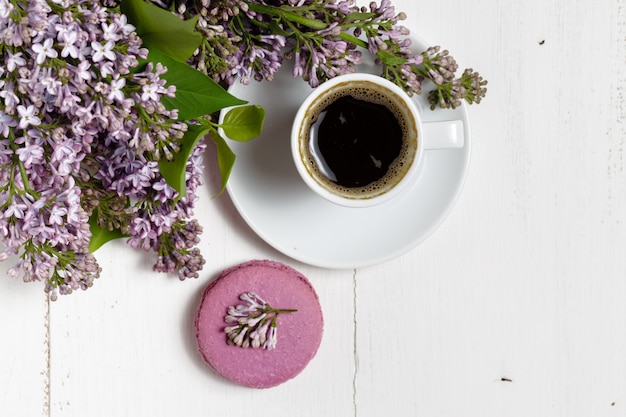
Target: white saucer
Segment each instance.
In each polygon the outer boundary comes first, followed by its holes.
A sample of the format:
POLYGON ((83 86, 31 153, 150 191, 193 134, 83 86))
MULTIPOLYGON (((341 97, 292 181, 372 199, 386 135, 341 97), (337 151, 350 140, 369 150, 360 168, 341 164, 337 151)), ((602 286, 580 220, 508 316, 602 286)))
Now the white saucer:
MULTIPOLYGON (((461 149, 425 150, 425 167, 417 183, 405 195, 380 205, 367 208, 348 208, 335 205, 314 194, 304 183, 297 173, 290 152, 290 136, 291 122, 301 102, 312 90, 302 79, 291 77, 291 62, 286 62, 272 82, 252 82, 246 86, 237 82, 228 89, 236 97, 264 107, 266 111, 264 130, 261 136, 247 143, 228 141, 237 158, 227 185, 227 190, 241 216, 258 235, 277 250, 301 262, 320 267, 343 269, 363 267, 385 262, 405 253, 416 246, 430 235, 448 215, 461 191, 469 165, 471 141, 469 121, 466 104, 454 110, 428 110, 426 87, 423 94, 414 98, 423 115, 423 121, 463 120, 466 145, 461 149)), ((413 51, 419 52, 427 48, 424 42, 413 38, 413 51)), ((380 73, 371 62, 360 67, 358 71, 380 73)))

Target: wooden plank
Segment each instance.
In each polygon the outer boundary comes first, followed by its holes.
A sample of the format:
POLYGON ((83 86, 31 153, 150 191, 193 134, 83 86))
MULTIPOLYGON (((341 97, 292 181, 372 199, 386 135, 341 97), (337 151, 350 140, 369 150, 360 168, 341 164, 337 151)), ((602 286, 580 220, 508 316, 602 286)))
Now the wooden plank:
POLYGON ((208 262, 200 279, 183 283, 151 272, 151 259, 119 242, 109 243, 97 253, 104 269, 102 278, 87 292, 62 297, 49 308, 40 285, 20 283, 4 276, 9 264, 0 264, 0 309, 4 314, 0 360, 0 414, 13 416, 238 415, 250 412, 279 416, 377 416, 386 415, 487 416, 612 416, 626 408, 626 280, 626 262, 624 145, 626 136, 626 11, 621 1, 554 0, 505 3, 493 0, 421 2, 395 0, 396 8, 408 14, 407 26, 420 36, 450 49, 461 66, 473 66, 489 80, 489 94, 483 104, 470 110, 473 132, 472 164, 463 195, 449 218, 425 243, 397 260, 356 271, 329 271, 293 262, 274 251, 247 227, 227 198, 210 199, 217 186, 216 171, 211 169, 197 212, 205 229, 202 248, 208 262), (195 350, 191 322, 202 288, 223 268, 255 257, 287 261, 308 276, 319 293, 327 325, 319 354, 299 377, 277 388, 259 391, 238 387, 220 380, 203 364, 195 350))
POLYGON ((452 41, 449 49, 461 51, 461 60, 477 67, 490 81, 487 100, 470 112, 474 136, 472 164, 464 193, 448 221, 425 243, 398 261, 357 272, 357 332, 358 359, 356 393, 359 415, 520 416, 607 416, 622 412, 626 404, 625 320, 626 266, 622 250, 626 245, 625 221, 626 179, 623 160, 626 112, 624 107, 626 18, 623 6, 617 2, 558 1, 517 3, 443 1, 433 4, 421 4, 422 16, 416 27, 426 27, 452 41), (446 21, 428 19, 438 8, 446 21))
POLYGON ((188 416, 241 414, 255 411, 263 415, 350 415, 353 410, 353 375, 354 363, 352 271, 327 271, 290 261, 250 235, 224 198, 212 200, 208 186, 197 208, 198 217, 206 230, 200 247, 208 260, 200 279, 183 282, 152 272, 149 256, 130 249, 121 241, 111 242, 96 253, 103 267, 102 277, 86 292, 64 297, 51 306, 51 327, 53 346, 51 352, 52 373, 51 416, 109 416, 113 415, 188 416), (275 388, 259 390, 240 387, 220 379, 204 364, 196 350, 193 328, 193 318, 204 286, 223 269, 248 259, 273 259, 288 263, 306 275, 317 290, 325 316, 325 333, 318 354, 299 376, 275 388))
POLYGON ((0 322, 0 331, 3 335, 0 347, 0 414, 19 417, 40 416, 48 416, 48 400, 49 386, 48 359, 49 347, 47 319, 48 313, 47 297, 44 293, 42 283, 26 283, 8 276, 7 271, 15 262, 11 258, 0 264, 0 314, 3 318, 0 322))

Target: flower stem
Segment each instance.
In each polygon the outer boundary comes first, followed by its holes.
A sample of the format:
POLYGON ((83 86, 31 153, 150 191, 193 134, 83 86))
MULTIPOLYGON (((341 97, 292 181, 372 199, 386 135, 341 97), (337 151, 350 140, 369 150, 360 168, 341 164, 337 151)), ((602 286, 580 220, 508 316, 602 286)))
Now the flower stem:
POLYGON ((277 315, 283 313, 291 313, 299 311, 296 309, 274 309, 268 306, 268 313, 274 313, 277 315))
POLYGON ((14 157, 13 158, 14 163, 13 168, 11 171, 11 179, 10 183, 13 190, 14 188, 14 169, 16 164, 17 166, 23 183, 24 191, 37 199, 41 196, 36 191, 31 188, 26 169, 23 163, 19 158, 17 151, 20 147, 14 142, 15 138, 14 132, 11 130, 9 134, 10 146, 13 152, 14 157))
POLYGON ((368 44, 363 40, 356 37, 348 33, 344 32, 343 32, 338 36, 342 39, 346 41, 361 47, 366 48, 367 48, 368 44))
MULTIPOLYGON (((321 30, 325 29, 329 26, 320 20, 316 19, 307 18, 291 11, 288 11, 280 7, 270 6, 252 2, 247 2, 249 9, 256 12, 287 19, 288 20, 295 23, 301 24, 315 30, 321 30)), ((294 10, 295 8, 290 6, 289 9, 294 10)))

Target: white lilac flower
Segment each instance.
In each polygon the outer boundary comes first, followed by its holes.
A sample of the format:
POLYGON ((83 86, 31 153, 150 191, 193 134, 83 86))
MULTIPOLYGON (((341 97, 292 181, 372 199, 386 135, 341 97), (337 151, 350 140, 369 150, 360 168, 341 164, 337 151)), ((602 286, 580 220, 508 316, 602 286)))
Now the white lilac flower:
POLYGON ((6 69, 9 71, 13 71, 18 67, 19 67, 23 66, 26 62, 24 58, 23 59, 23 54, 22 52, 18 52, 14 54, 7 50, 6 69))
POLYGON ((133 32, 135 31, 135 27, 131 24, 128 24, 126 15, 120 15, 117 23, 119 28, 122 30, 122 34, 124 35, 128 35, 133 32))
POLYGON ((42 71, 42 75, 40 79, 40 83, 39 86, 44 89, 45 89, 48 94, 53 95, 57 95, 57 89, 63 85, 60 80, 52 73, 51 69, 47 69, 42 71))
POLYGON ((108 23, 103 23, 102 26, 103 35, 103 39, 107 40, 108 41, 114 42, 120 39, 121 35, 118 33, 119 29, 116 23, 106 24, 108 23))
POLYGON ((79 63, 75 73, 79 80, 89 81, 92 79, 92 75, 91 64, 87 61, 83 61, 79 63))
POLYGON ((125 100, 125 96, 123 90, 123 89, 126 84, 126 79, 118 77, 117 77, 111 81, 109 93, 107 97, 111 102, 115 101, 119 102, 123 102, 125 100))
POLYGON ((269 330, 267 337, 267 339, 263 344, 263 348, 270 350, 274 349, 276 347, 277 343, 277 329, 276 325, 270 325, 269 330))
POLYGON ((114 42, 109 40, 103 44, 99 42, 94 41, 91 43, 92 53, 92 58, 94 62, 98 62, 105 58, 112 61, 115 59, 115 53, 113 52, 114 42))
POLYGON ((72 30, 68 30, 58 34, 63 46, 63 48, 61 52, 61 56, 65 58, 69 56, 73 58, 78 58, 79 52, 76 43, 78 39, 78 33, 72 30))
POLYGON ((227 314, 224 318, 225 323, 230 324, 224 328, 227 338, 228 343, 236 346, 243 347, 262 348, 268 350, 276 349, 277 341, 277 320, 279 315, 283 313, 292 313, 298 311, 293 309, 277 309, 273 308, 264 300, 256 294, 252 292, 241 293, 239 299, 245 303, 227 307, 227 314))
POLYGON ((22 105, 18 105, 17 109, 20 119, 18 126, 18 128, 23 129, 31 125, 36 126, 40 124, 41 120, 36 114, 37 111, 34 105, 29 105, 26 107, 22 105))
POLYGON ((5 19, 9 17, 14 8, 13 4, 11 3, 7 0, 0 0, 0 18, 1 18, 5 19))
POLYGON ((55 48, 54 50, 53 43, 53 39, 48 38, 42 43, 37 43, 32 46, 32 50, 37 54, 36 59, 36 63, 40 65, 48 58, 55 58, 59 55, 55 48))
POLYGON ((141 100, 146 101, 152 100, 156 101, 159 97, 158 92, 158 86, 156 85, 150 84, 146 84, 142 87, 142 91, 141 100))

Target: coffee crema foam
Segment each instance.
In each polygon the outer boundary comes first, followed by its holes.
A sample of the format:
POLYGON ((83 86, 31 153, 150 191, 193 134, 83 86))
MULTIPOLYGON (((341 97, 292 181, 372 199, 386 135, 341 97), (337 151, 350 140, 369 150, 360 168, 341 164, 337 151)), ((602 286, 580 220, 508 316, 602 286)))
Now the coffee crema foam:
POLYGON ((306 138, 300 141, 300 154, 310 175, 321 185, 332 193, 340 195, 345 198, 356 199, 367 199, 376 197, 387 192, 398 184, 406 174, 412 165, 417 151, 418 132, 416 128, 417 122, 409 111, 399 104, 403 102, 395 93, 381 86, 365 81, 355 81, 339 84, 312 103, 299 130, 300 138, 306 138), (356 99, 385 106, 394 116, 399 123, 402 134, 402 142, 399 154, 389 166, 388 170, 380 179, 369 183, 363 186, 351 187, 345 187, 338 184, 325 175, 319 165, 310 143, 310 132, 320 116, 329 106, 339 99, 347 96, 351 96, 356 99))

